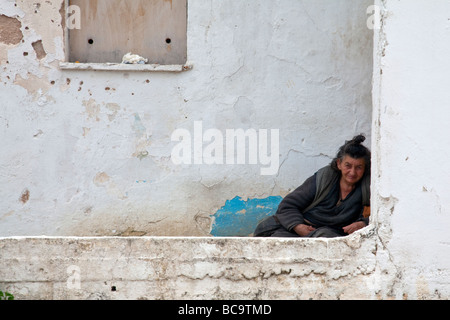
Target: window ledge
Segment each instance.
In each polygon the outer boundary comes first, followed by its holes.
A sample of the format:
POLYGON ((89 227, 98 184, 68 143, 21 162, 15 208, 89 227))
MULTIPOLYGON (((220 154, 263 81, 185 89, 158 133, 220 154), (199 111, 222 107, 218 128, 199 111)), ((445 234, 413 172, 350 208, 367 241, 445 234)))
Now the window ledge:
POLYGON ((177 65, 170 65, 148 64, 133 64, 111 63, 81 63, 59 62, 60 69, 65 70, 73 70, 104 71, 126 71, 149 72, 180 72, 187 71, 193 68, 191 64, 177 65))

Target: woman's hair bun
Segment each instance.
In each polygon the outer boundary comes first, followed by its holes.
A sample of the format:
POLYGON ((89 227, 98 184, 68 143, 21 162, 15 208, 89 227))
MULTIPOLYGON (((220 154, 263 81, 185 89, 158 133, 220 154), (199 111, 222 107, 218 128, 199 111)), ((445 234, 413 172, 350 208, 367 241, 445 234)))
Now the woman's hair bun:
POLYGON ((364 142, 366 139, 364 135, 361 134, 356 136, 350 141, 349 140, 349 144, 358 144, 358 145, 364 142))

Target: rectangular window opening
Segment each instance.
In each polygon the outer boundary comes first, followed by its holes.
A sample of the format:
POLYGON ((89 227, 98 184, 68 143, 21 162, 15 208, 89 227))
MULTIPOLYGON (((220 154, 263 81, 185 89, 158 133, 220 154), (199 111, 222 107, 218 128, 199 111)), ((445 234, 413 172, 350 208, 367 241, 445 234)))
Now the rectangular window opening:
POLYGON ((65 0, 65 22, 66 62, 61 64, 62 69, 93 69, 106 70, 110 69, 127 70, 183 71, 189 69, 186 65, 187 55, 187 0, 65 0), (142 57, 147 60, 138 64, 126 64, 122 63, 123 58, 128 52, 142 57))

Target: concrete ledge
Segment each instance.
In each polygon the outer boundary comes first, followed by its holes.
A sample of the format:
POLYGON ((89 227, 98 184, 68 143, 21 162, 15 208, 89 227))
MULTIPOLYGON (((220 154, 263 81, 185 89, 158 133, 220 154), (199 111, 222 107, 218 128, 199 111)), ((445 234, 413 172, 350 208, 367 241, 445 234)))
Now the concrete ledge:
POLYGON ((132 64, 110 63, 78 63, 60 62, 59 66, 61 70, 79 70, 98 71, 124 71, 128 72, 132 71, 141 72, 181 72, 191 70, 193 66, 189 64, 181 65, 170 65, 148 64, 132 64))
POLYGON ((373 230, 369 228, 348 237, 335 239, 225 238, 140 237, 60 238, 49 237, 21 238, 0 238, 0 288, 13 294, 16 299, 338 299, 372 299, 375 294, 371 288, 371 276, 376 270, 376 243, 373 230))

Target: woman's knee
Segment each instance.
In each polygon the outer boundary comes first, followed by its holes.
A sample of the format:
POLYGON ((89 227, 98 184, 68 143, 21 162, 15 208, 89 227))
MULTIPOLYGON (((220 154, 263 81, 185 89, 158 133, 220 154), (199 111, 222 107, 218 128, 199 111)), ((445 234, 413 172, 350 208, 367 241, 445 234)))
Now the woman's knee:
POLYGON ((344 232, 334 228, 328 227, 319 227, 314 231, 309 234, 308 237, 322 237, 327 238, 340 237, 345 236, 345 233, 344 232))

